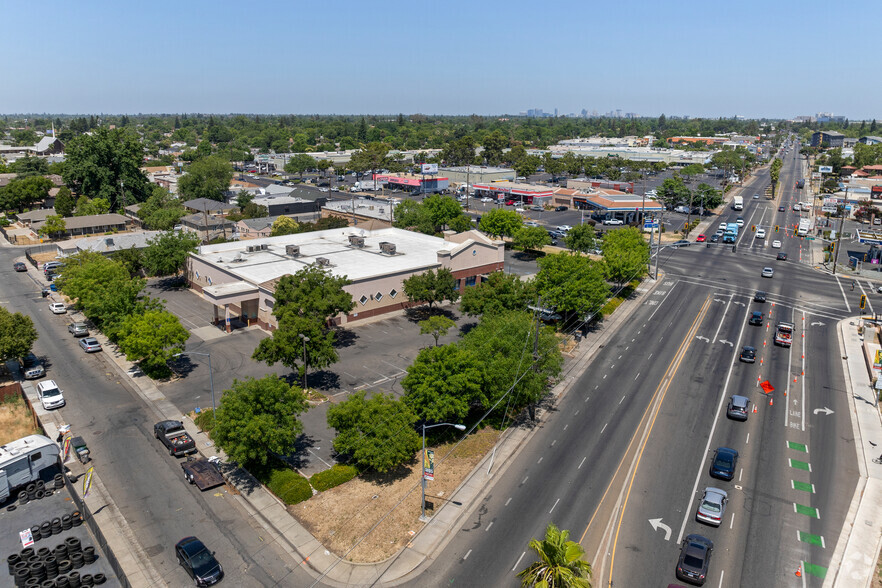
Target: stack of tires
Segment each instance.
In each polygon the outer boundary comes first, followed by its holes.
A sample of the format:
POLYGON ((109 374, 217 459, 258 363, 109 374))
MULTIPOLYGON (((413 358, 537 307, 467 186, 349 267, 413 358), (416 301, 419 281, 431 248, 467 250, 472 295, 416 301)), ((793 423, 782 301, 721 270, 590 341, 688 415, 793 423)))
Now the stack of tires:
POLYGON ((81 575, 77 570, 96 561, 95 547, 91 546, 83 548, 79 539, 71 536, 51 550, 47 547, 34 548, 30 547, 7 557, 8 570, 17 588, 74 588, 87 587, 104 584, 107 580, 103 573, 81 575))

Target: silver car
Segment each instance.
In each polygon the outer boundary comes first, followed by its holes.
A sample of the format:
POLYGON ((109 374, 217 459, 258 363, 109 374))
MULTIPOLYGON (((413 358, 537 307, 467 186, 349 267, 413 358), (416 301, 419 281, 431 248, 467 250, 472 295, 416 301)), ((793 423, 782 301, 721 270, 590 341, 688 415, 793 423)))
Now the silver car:
POLYGON ((88 353, 96 352, 102 350, 101 344, 93 337, 87 337, 79 340, 79 345, 88 353))
POLYGON ((727 412, 727 417, 733 420, 746 421, 748 418, 748 412, 750 401, 747 397, 738 395, 733 395, 728 403, 727 412))
POLYGON ((88 326, 83 322, 75 322, 68 325, 68 331, 76 337, 83 337, 89 335, 88 326))
POLYGON ((720 489, 709 487, 704 490, 703 498, 700 500, 696 516, 697 521, 713 526, 720 526, 723 518, 728 500, 728 496, 726 492, 720 489))
POLYGON ((762 277, 765 278, 772 278, 774 274, 774 269, 771 267, 764 267, 762 271, 762 277))

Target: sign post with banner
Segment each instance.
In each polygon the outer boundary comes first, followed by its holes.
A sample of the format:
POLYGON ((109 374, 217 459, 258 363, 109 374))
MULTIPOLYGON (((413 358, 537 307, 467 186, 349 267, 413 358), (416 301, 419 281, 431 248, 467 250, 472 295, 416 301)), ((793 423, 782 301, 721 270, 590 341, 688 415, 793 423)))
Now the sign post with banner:
POLYGON ((85 499, 88 495, 91 487, 93 474, 94 470, 94 467, 90 467, 86 474, 83 484, 83 499, 85 499))
POLYGON ((71 448, 72 436, 69 434, 67 434, 64 439, 63 446, 63 463, 67 463, 69 461, 71 448))
POLYGON ((424 470, 423 475, 424 479, 428 481, 434 481, 434 450, 430 449, 426 449, 424 470))

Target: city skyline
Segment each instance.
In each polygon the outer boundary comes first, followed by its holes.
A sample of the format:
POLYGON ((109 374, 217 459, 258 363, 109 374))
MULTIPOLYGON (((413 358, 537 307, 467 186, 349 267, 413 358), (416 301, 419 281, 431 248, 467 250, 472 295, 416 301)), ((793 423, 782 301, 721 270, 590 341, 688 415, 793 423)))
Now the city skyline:
MULTIPOLYGON (((32 26, 11 26, 0 42, 8 59, 0 113, 160 113, 339 114, 516 115, 535 104, 564 113, 621 111, 646 116, 733 117, 786 119, 823 110, 854 120, 881 118, 874 100, 882 83, 856 60, 845 56, 833 37, 810 38, 809 33, 826 28, 836 9, 818 0, 769 4, 751 0, 733 9, 689 0, 676 7, 639 2, 616 4, 560 2, 540 8, 525 2, 467 4, 458 0, 416 7, 403 2, 387 2, 381 9, 346 0, 331 6, 265 2, 255 11, 230 2, 159 3, 148 13, 131 6, 102 1, 77 6, 52 1, 37 13, 30 4, 6 4, 7 22, 30 23, 48 13, 56 24, 35 36, 32 26)), ((849 21, 847 55, 872 55, 872 17, 849 21)), ((856 13, 878 12, 878 5, 860 1, 849 8, 856 13)))

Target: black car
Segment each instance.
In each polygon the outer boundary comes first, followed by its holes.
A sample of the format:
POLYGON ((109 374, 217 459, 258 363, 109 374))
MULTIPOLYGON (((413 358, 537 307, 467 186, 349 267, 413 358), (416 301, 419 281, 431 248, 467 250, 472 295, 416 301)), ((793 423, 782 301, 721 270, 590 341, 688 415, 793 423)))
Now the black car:
POLYGON ((779 252, 777 255, 776 259, 778 260, 785 261, 787 260, 787 254, 784 252, 779 252))
POLYGON ((728 481, 733 480, 738 458, 738 452, 732 448, 721 447, 715 450, 714 457, 711 465, 710 472, 711 477, 713 477, 728 481))
POLYGON ((678 240, 672 244, 672 247, 678 248, 681 247, 685 247, 689 246, 691 242, 687 240, 678 240))
POLYGON ((762 326, 763 324, 764 316, 762 312, 758 311, 753 311, 749 320, 749 325, 755 325, 762 326))
POLYGON ((755 363, 756 349, 751 346, 743 346, 740 356, 740 360, 744 362, 751 363, 755 363))
POLYGON ((559 206, 554 210, 559 211, 564 211, 568 210, 568 207, 564 206, 559 206))
POLYGON ((676 578, 698 585, 703 585, 706 579, 709 567, 709 563, 714 546, 711 540, 696 534, 689 534, 683 541, 676 571, 676 578))
POLYGON ((180 540, 175 547, 175 551, 178 562, 194 580, 197 586, 208 586, 216 584, 225 576, 222 567, 214 556, 214 552, 209 551, 206 547, 198 538, 191 536, 180 540))
POLYGON ((25 263, 21 262, 17 262, 13 264, 14 271, 19 272, 26 272, 27 270, 25 263))
POLYGON ((778 208, 778 212, 785 212, 785 207, 783 206, 779 206, 778 208))
POLYGON ((719 241, 720 237, 720 235, 719 234, 715 234, 710 236, 709 241, 712 243, 716 243, 719 241))
POLYGON ((757 302, 764 303, 766 300, 766 293, 767 292, 759 290, 761 291, 756 291, 754 297, 754 301, 757 302))

